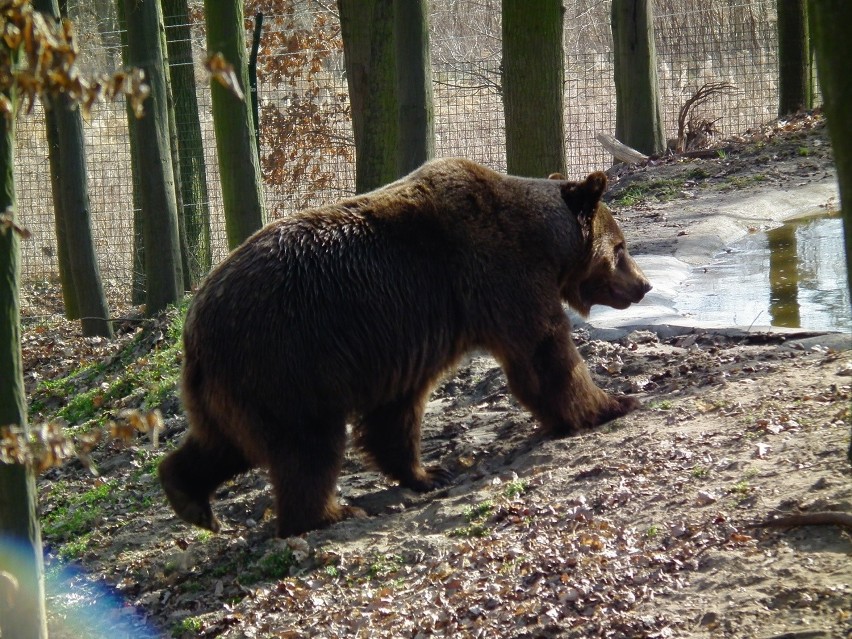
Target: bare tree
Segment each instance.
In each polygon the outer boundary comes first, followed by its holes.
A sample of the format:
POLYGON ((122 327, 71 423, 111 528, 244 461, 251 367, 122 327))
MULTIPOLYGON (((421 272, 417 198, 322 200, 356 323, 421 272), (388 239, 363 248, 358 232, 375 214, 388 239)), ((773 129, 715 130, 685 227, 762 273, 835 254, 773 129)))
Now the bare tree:
MULTIPOLYGON (((816 46, 819 79, 824 99, 824 107, 831 138, 837 169, 844 228, 847 275, 848 285, 852 293, 852 121, 847 110, 852 102, 852 88, 848 68, 849 62, 852 58, 852 40, 849 36, 848 25, 852 23, 852 4, 846 0, 821 0, 810 4, 810 9, 813 13, 811 24, 813 28, 813 39, 816 46)), ((852 463, 852 441, 847 453, 848 460, 852 463)))
POLYGON ((842 0, 822 0, 809 5, 813 11, 814 41, 816 46, 819 78, 824 98, 824 107, 836 162, 843 214, 848 282, 852 292, 852 121, 849 117, 848 107, 852 102, 852 85, 848 71, 848 64, 852 57, 852 41, 847 32, 847 26, 852 23, 852 4, 842 0))
MULTIPOLYGON (((0 571, 9 575, 15 586, 11 601, 0 602, 0 635, 5 639, 47 639, 44 595, 42 545, 36 510, 37 496, 33 469, 27 465, 0 462, 0 571)), ((5 211, 0 222, 0 329, 0 420, 0 427, 13 426, 27 434, 26 403, 24 388, 21 346, 19 285, 20 281, 20 241, 14 218, 14 163, 15 125, 13 117, 0 117, 0 211, 5 211)), ((15 93, 7 91, 4 96, 15 104, 15 93)), ((7 56, 11 53, 4 45, 0 45, 7 56)))
MULTIPOLYGON (((59 249, 66 260, 60 260, 60 266, 68 271, 62 279, 63 285, 72 287, 65 297, 72 299, 72 307, 65 310, 69 319, 80 319, 83 335, 112 337, 113 332, 109 317, 109 311, 99 271, 91 225, 91 213, 82 118, 77 104, 66 94, 47 95, 47 114, 45 119, 49 138, 53 137, 54 144, 49 146, 51 173, 57 218, 58 241, 64 245, 59 249)), ((33 8, 46 14, 49 19, 56 22, 60 19, 58 0, 33 0, 33 8)))
POLYGON ((183 284, 175 182, 169 134, 165 56, 161 34, 163 20, 159 0, 125 0, 125 12, 128 28, 128 53, 131 64, 143 69, 151 85, 151 99, 147 102, 144 114, 130 125, 136 127, 137 164, 139 171, 140 199, 145 252, 146 292, 146 312, 153 315, 179 299, 183 293, 183 284))
POLYGON ((611 13, 614 53, 614 73, 616 92, 616 137, 625 144, 647 155, 660 154, 666 148, 662 122, 657 71, 657 64, 653 28, 652 0, 613 0, 611 13))
POLYGON ((179 178, 182 209, 179 213, 185 230, 187 254, 184 277, 194 284, 209 271, 212 263, 210 221, 204 153, 193 67, 192 46, 189 11, 186 0, 163 0, 164 21, 171 34, 167 44, 170 64, 171 85, 174 102, 175 123, 178 134, 175 144, 179 159, 179 178))
POLYGON ((532 3, 521 0, 503 0, 502 5, 502 84, 505 115, 507 164, 510 173, 532 177, 544 177, 554 172, 565 173, 565 141, 563 108, 564 58, 562 43, 563 23, 563 9, 561 0, 538 0, 532 3))
POLYGON ((229 248, 234 249, 264 224, 265 217, 262 190, 262 180, 256 143, 254 118, 248 100, 243 98, 248 89, 248 79, 243 0, 204 0, 207 29, 207 43, 209 54, 220 54, 233 67, 242 97, 213 80, 211 87, 213 118, 229 248))
POLYGON ((428 20, 428 0, 394 0, 395 19, 394 26, 394 38, 396 46, 396 83, 398 98, 398 171, 400 175, 408 173, 433 157, 435 152, 434 121, 432 98, 432 80, 428 20))
POLYGON ((356 192, 366 192, 393 181, 398 175, 396 158, 398 145, 398 105, 395 82, 394 38, 394 0, 338 0, 348 85, 352 110, 353 129, 356 147, 356 192))
POLYGON ((813 105, 813 83, 808 29, 807 0, 777 0, 778 57, 779 67, 779 116, 794 112, 800 109, 810 109, 813 105))

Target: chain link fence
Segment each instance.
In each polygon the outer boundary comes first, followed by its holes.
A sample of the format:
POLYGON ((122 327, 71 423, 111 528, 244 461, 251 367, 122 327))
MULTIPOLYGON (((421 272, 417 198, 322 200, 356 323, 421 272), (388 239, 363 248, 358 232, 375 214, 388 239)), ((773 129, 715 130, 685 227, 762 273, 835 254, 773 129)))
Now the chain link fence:
MULTIPOLYGON (((354 151, 339 23, 332 2, 316 0, 250 0, 245 4, 248 23, 257 7, 279 6, 281 13, 265 15, 258 62, 261 156, 267 212, 270 218, 337 199, 354 191, 354 151)), ((729 81, 736 89, 703 104, 703 114, 724 137, 775 118, 777 107, 777 38, 774 0, 658 0, 655 4, 655 27, 664 122, 668 137, 676 137, 678 109, 706 82, 729 81)), ((502 171, 506 169, 503 110, 500 91, 500 0, 432 0, 431 17, 436 147, 437 156, 465 156, 502 171)), ((596 143, 595 134, 615 132, 615 105, 609 0, 565 0, 565 104, 566 158, 569 174, 576 178, 611 164, 611 157, 596 143)), ((85 127, 87 164, 92 224, 102 277, 112 302, 128 301, 133 273, 133 183, 125 104, 101 104, 85 127)), ((24 282, 55 284, 59 277, 43 109, 36 103, 31 112, 19 116, 15 174, 18 205, 22 221, 34 234, 21 248, 24 282)), ((227 254, 207 73, 203 68, 206 53, 201 2, 192 1, 188 23, 167 18, 171 70, 190 67, 193 87, 175 86, 175 91, 193 91, 199 115, 207 195, 185 206, 203 207, 210 221, 213 264, 227 254), (171 55, 172 43, 188 44, 181 59, 171 55)), ((69 16, 76 22, 81 64, 87 71, 106 72, 122 67, 121 38, 113 0, 69 1, 69 16)), ((179 143, 192 132, 178 131, 179 143)))

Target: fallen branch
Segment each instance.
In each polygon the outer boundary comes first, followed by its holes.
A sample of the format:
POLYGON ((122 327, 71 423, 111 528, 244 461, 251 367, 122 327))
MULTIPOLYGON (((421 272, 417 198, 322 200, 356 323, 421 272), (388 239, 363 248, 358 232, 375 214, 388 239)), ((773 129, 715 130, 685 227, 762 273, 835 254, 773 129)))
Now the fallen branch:
POLYGON ((634 164, 644 162, 649 159, 649 157, 617 140, 614 136, 602 133, 600 133, 596 136, 599 143, 611 154, 618 160, 630 164, 634 164))
POLYGON ((679 157, 704 159, 709 158, 719 158, 721 153, 729 153, 733 150, 733 146, 727 146, 723 147, 719 147, 710 149, 702 149, 690 150, 679 153, 679 157))
POLYGON ((820 512, 806 513, 797 513, 777 518, 751 524, 750 527, 757 528, 773 527, 776 528, 789 528, 805 526, 819 526, 834 525, 852 532, 852 514, 843 512, 825 511, 820 512))

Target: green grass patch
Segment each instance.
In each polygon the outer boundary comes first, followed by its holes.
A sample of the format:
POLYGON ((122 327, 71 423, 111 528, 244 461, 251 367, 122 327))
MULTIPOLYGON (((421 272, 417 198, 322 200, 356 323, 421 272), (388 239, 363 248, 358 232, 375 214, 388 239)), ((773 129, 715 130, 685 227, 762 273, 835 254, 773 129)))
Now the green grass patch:
POLYGON ((296 562, 293 552, 290 548, 286 548, 278 552, 271 553, 263 557, 258 563, 261 574, 264 578, 281 579, 289 575, 290 569, 296 562))
POLYGON ((695 167, 686 172, 686 178, 692 180, 701 180, 709 178, 710 174, 707 170, 702 167, 695 167))
POLYGON ((291 567, 297 564, 293 551, 288 547, 280 550, 268 553, 239 573, 240 582, 247 585, 266 580, 280 580, 289 576, 291 567))
POLYGON ((138 456, 141 466, 132 472, 131 477, 131 481, 138 481, 142 476, 149 475, 156 476, 160 464, 166 455, 166 451, 150 452, 145 452, 139 449, 138 456))
POLYGON ((103 506, 116 498, 114 492, 118 486, 118 481, 110 481, 102 484, 84 493, 63 498, 62 495, 56 495, 56 501, 65 502, 42 518, 42 529, 48 538, 56 538, 70 540, 76 540, 91 532, 93 525, 103 514, 103 506))
POLYGON ((464 514, 465 518, 469 523, 487 518, 493 513, 494 507, 492 500, 486 500, 478 504, 467 508, 464 514))
POLYGON ((749 483, 747 479, 743 479, 732 486, 730 491, 737 502, 741 502, 749 497, 753 491, 753 487, 749 483))
POLYGON ((667 411, 672 409, 674 405, 671 400, 657 400, 650 402, 648 406, 650 409, 667 411))
POLYGON ((394 554, 385 554, 383 555, 378 555, 370 565, 366 575, 371 579, 385 579, 397 573, 403 566, 405 562, 401 556, 394 554))
POLYGON ((29 407, 30 414, 39 421, 65 420, 71 427, 92 423, 103 425, 121 409, 132 408, 151 410, 161 407, 177 394, 180 370, 181 339, 189 298, 185 298, 180 304, 166 311, 165 323, 161 320, 146 327, 125 344, 120 352, 101 361, 78 368, 59 378, 42 381, 32 394, 29 407))
POLYGON ((631 207, 648 200, 655 200, 661 202, 669 201, 679 196, 681 191, 684 186, 685 178, 676 178, 652 180, 648 182, 634 184, 628 187, 618 196, 614 199, 613 203, 619 206, 631 207))
POLYGON ((726 182, 731 186, 738 189, 747 189, 763 182, 768 178, 762 174, 752 174, 754 175, 738 176, 731 176, 726 182))
POLYGON ((504 496, 509 499, 513 499, 524 493, 528 488, 528 482, 525 480, 520 479, 509 482, 506 486, 503 492, 504 496))
POLYGON ((623 428, 627 425, 627 421, 621 418, 617 418, 608 422, 601 427, 603 432, 608 433, 613 433, 618 431, 623 428))
POLYGON ((195 530, 195 537, 198 541, 202 543, 206 543, 210 541, 213 537, 213 533, 208 530, 195 530))
POLYGON ((694 466, 691 472, 692 477, 699 479, 706 479, 709 475, 709 471, 706 467, 700 466, 694 466))
POLYGON ((198 617, 187 617, 174 625, 171 633, 174 638, 180 638, 186 634, 197 635, 203 628, 203 620, 198 617))
POLYGON ((486 500, 478 504, 469 507, 464 511, 464 515, 467 525, 451 532, 450 535, 456 537, 479 538, 487 536, 490 532, 490 528, 487 521, 492 515, 495 507, 491 500, 486 500))
POLYGON ((92 532, 90 531, 68 541, 61 546, 58 551, 58 556, 66 562, 78 559, 82 557, 89 547, 92 532))

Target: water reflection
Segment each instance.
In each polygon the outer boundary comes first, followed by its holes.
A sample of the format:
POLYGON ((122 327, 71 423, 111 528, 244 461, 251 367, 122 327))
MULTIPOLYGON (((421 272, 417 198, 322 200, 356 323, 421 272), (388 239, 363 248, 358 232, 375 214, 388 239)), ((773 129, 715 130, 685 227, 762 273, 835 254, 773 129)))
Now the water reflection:
POLYGON ((792 224, 786 224, 767 232, 767 236, 769 264, 769 310, 772 325, 777 326, 797 328, 801 326, 798 298, 798 255, 797 251, 796 226, 792 224))
POLYGON ((763 234, 755 234, 734 245, 711 264, 697 271, 686 281, 681 294, 676 296, 675 305, 680 312, 694 319, 729 325, 771 324, 776 326, 817 330, 852 330, 852 310, 846 278, 842 221, 838 214, 794 221, 763 234))

